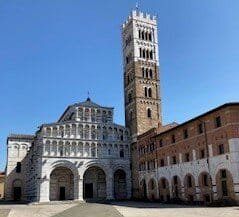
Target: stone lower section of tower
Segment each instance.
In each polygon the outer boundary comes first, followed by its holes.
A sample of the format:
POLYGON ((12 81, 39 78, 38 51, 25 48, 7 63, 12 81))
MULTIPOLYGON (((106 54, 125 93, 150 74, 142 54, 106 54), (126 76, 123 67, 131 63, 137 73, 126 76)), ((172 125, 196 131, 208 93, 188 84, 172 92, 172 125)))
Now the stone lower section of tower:
POLYGON ((133 137, 135 137, 147 131, 152 128, 161 126, 162 121, 161 112, 161 103, 159 85, 159 71, 157 65, 153 63, 142 61, 132 62, 126 69, 127 72, 125 76, 125 89, 126 95, 125 99, 126 117, 126 125, 130 130, 133 137), (150 78, 143 76, 143 68, 150 68, 152 74, 150 78), (132 71, 135 75, 133 81, 128 81, 128 77, 132 71), (146 97, 145 88, 151 88, 151 95, 146 97), (132 101, 128 101, 127 97, 130 91, 132 92, 132 101), (148 109, 150 109, 150 117, 148 117, 148 109))

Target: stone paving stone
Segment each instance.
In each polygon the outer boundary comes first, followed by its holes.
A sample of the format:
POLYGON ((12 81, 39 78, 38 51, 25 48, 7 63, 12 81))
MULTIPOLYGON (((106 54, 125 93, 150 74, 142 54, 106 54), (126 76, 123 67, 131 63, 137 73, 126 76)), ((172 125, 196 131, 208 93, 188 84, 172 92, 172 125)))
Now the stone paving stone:
POLYGON ((137 202, 129 201, 127 202, 116 202, 112 203, 117 210, 125 217, 239 217, 239 207, 206 207, 192 206, 188 206, 169 204, 151 203, 137 202))
POLYGON ((7 217, 10 211, 10 209, 0 209, 0 217, 7 217))
POLYGON ((85 217, 123 217, 111 204, 107 204, 89 203, 83 203, 78 205, 54 216, 55 217, 80 217, 78 216, 85 217))

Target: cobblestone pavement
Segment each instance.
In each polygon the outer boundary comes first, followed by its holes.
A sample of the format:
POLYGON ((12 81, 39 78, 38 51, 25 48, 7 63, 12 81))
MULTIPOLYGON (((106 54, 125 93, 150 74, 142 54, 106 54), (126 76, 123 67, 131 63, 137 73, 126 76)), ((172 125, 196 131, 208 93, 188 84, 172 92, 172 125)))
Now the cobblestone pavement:
POLYGON ((89 203, 79 203, 73 202, 69 203, 65 202, 59 203, 53 203, 33 205, 0 205, 0 217, 66 217, 239 217, 239 207, 220 207, 220 208, 184 206, 180 205, 170 205, 155 203, 149 203, 128 201, 126 202, 112 202, 111 204, 89 203))

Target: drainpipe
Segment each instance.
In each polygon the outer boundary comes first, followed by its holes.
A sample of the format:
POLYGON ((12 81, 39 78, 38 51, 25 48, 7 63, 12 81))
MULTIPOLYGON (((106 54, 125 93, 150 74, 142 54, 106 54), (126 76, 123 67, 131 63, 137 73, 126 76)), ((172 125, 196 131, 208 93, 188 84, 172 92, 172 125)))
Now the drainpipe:
POLYGON ((211 195, 211 204, 213 201, 213 186, 211 173, 210 164, 210 159, 209 152, 208 141, 207 132, 206 125, 205 121, 200 121, 203 123, 204 135, 205 139, 206 153, 207 164, 208 166, 209 178, 211 187, 210 191, 211 195))

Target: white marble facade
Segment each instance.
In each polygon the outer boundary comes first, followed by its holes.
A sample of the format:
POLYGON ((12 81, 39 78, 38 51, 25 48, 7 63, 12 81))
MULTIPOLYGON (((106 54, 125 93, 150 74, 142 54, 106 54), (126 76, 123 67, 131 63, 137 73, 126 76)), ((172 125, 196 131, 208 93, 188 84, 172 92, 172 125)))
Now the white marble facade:
POLYGON ((68 107, 64 113, 56 123, 44 124, 40 127, 35 136, 21 135, 12 135, 8 137, 8 151, 6 191, 6 200, 18 199, 30 201, 45 202, 52 200, 78 200, 89 199, 98 200, 127 199, 131 197, 130 146, 130 139, 128 130, 124 127, 113 123, 113 108, 100 106, 94 103, 89 98, 84 102, 75 104, 68 107))

